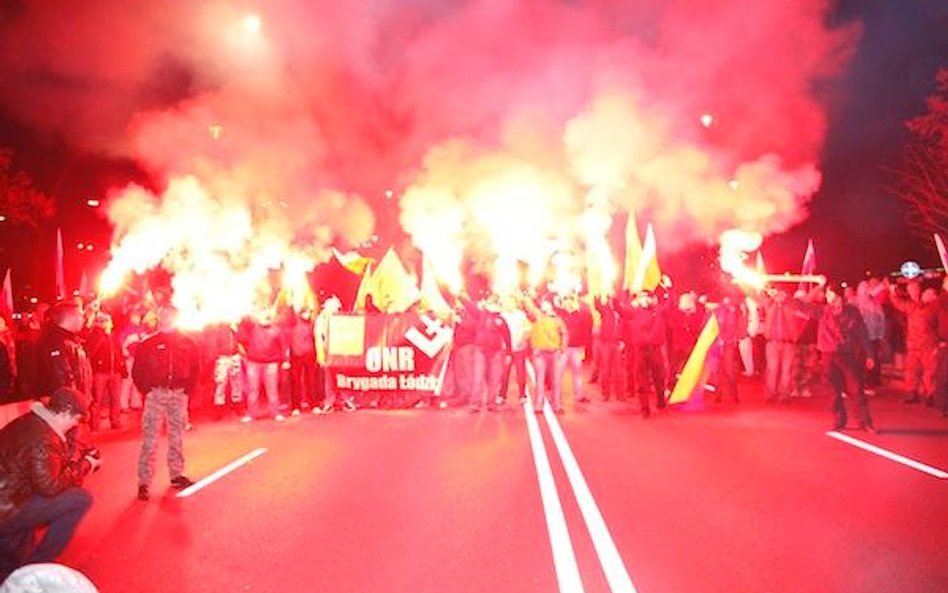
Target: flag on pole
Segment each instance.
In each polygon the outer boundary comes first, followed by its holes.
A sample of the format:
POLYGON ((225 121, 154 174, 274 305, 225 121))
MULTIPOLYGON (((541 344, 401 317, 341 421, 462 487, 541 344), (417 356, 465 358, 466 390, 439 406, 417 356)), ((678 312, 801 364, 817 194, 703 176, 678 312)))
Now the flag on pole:
POLYGON ((631 291, 639 261, 642 256, 642 246, 638 231, 634 213, 630 212, 629 213, 625 236, 626 246, 625 264, 623 282, 623 289, 631 291))
POLYGON ((364 272, 358 288, 353 309, 356 311, 364 311, 365 309, 367 298, 371 291, 372 275, 373 271, 371 263, 364 272))
POLYGON ((2 287, 2 295, 0 295, 0 315, 10 317, 14 311, 14 304, 12 286, 12 270, 8 269, 5 276, 2 287))
POLYGON ((420 299, 420 292, 416 284, 412 279, 398 256, 393 249, 389 249, 372 273, 368 288, 375 304, 379 309, 387 313, 404 312, 420 299))
POLYGON ((943 269, 948 273, 948 252, 942 239, 938 233, 934 233, 934 239, 941 263, 943 269))
MULTIPOLYGON (((814 244, 811 238, 808 242, 801 268, 801 274, 805 276, 813 276, 816 272, 817 266, 817 262, 814 244)), ((809 282, 801 282, 798 289, 805 291, 809 288, 809 282)))
POLYGON ((449 314, 453 311, 439 288, 430 260, 423 255, 422 266, 421 295, 420 299, 423 305, 437 315, 445 316, 449 314))
POLYGON ((708 356, 719 335, 719 326, 715 315, 711 314, 708 319, 675 385, 668 402, 670 404, 677 404, 686 402, 696 393, 699 387, 703 388, 708 356))
POLYGON ((631 292, 638 292, 642 290, 652 290, 660 284, 661 274, 657 259, 656 243, 652 226, 648 225, 644 247, 640 240, 634 215, 630 212, 626 230, 626 255, 623 288, 631 292))
POLYGON ((758 250, 756 257, 755 267, 757 274, 761 276, 766 275, 766 268, 764 259, 762 255, 762 252, 758 250))
POLYGON ((57 241, 56 250, 55 273, 55 280, 56 300, 60 300, 66 297, 66 287, 64 277, 64 257, 63 238, 61 228, 57 228, 57 241))
POLYGON ((645 240, 639 262, 632 284, 632 291, 637 292, 642 290, 649 291, 653 291, 659 284, 661 280, 661 273, 657 259, 657 246, 653 228, 650 223, 647 228, 645 240))
POLYGON ((92 291, 87 271, 84 270, 81 277, 79 287, 79 294, 84 297, 92 295, 92 291))
POLYGON ((369 257, 363 256, 354 251, 350 251, 343 253, 333 247, 332 252, 338 263, 351 272, 358 275, 364 274, 367 268, 373 260, 369 257))

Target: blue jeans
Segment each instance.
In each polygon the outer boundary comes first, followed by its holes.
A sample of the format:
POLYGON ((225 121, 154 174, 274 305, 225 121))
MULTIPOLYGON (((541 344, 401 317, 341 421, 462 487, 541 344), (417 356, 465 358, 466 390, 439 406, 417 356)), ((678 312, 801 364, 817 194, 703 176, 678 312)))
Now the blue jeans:
POLYGON ((92 496, 87 490, 74 486, 51 498, 34 495, 13 515, 0 523, 0 582, 12 571, 25 564, 52 562, 58 557, 69 542, 82 519, 92 505, 92 496), (48 527, 44 537, 33 547, 35 532, 41 527, 48 527))

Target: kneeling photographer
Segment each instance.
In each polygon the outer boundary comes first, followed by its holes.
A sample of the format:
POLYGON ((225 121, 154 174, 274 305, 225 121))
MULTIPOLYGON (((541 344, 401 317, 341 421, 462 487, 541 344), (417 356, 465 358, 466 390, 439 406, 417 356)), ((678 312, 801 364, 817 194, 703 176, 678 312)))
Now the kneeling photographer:
POLYGON ((32 409, 0 430, 0 582, 17 567, 27 564, 53 561, 68 544, 80 522, 92 504, 91 494, 81 487, 84 477, 100 467, 99 452, 92 448, 83 448, 75 442, 75 429, 87 413, 83 395, 71 388, 61 388, 53 393, 47 404, 34 403, 32 409), (38 530, 45 527, 46 531, 39 541, 35 541, 38 530))

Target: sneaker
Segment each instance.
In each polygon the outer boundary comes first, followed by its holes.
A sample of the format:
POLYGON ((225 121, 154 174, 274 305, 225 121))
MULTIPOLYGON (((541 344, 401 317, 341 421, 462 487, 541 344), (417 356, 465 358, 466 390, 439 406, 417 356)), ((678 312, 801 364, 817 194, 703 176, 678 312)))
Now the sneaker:
POLYGON ((141 485, 138 487, 137 496, 138 500, 145 501, 149 500, 150 497, 149 488, 147 485, 141 485))
POLYGON ((246 424, 250 423, 254 420, 253 419, 249 414, 242 417, 241 416, 240 422, 246 424))
POLYGON ((495 400, 495 405, 499 406, 503 406, 506 402, 505 398, 498 396, 495 400))
POLYGON ((294 417, 299 417, 301 413, 300 409, 293 409, 291 412, 291 416, 294 417))
POLYGON ((277 414, 274 418, 275 421, 278 422, 283 422, 287 419, 286 418, 283 414, 277 414))
POLYGON ((171 486, 178 490, 182 490, 191 486, 195 483, 184 475, 180 475, 171 479, 171 486))
POLYGON ((348 399, 344 401, 343 406, 344 411, 349 412, 353 412, 357 410, 356 406, 352 401, 348 399))
POLYGON ((527 401, 527 396, 525 395, 521 395, 519 398, 519 402, 521 405, 526 403, 527 401))
POLYGON ((449 406, 447 402, 445 401, 440 401, 438 404, 438 409, 443 410, 443 409, 447 409, 449 406))

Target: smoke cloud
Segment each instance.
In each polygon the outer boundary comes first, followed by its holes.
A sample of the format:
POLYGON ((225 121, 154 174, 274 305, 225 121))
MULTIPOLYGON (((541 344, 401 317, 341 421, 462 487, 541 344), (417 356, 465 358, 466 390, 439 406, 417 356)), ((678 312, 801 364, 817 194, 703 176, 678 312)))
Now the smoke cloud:
MULTIPOLYGON (((4 106, 39 129, 63 136, 84 149, 134 157, 164 191, 146 197, 150 207, 133 208, 143 200, 139 189, 117 192, 110 216, 117 227, 116 244, 169 212, 162 204, 186 186, 210 203, 204 212, 243 211, 251 230, 239 225, 244 260, 257 235, 279 235, 288 252, 323 253, 330 242, 356 244, 370 235, 376 218, 398 217, 414 243, 430 257, 442 280, 456 285, 459 262, 469 256, 487 267, 505 268, 512 259, 532 263, 559 248, 583 247, 590 210, 596 220, 628 209, 655 226, 660 251, 715 240, 724 229, 737 226, 766 234, 783 231, 806 217, 806 204, 821 183, 818 163, 827 123, 819 92, 844 67, 858 37, 858 25, 829 26, 832 0, 717 1, 669 0, 417 0, 218 2, 139 2, 36 0, 9 8, 0 26, 0 75, 5 80, 4 106), (390 186, 399 190, 399 212, 381 197, 390 186)), ((177 244, 161 257, 167 266, 172 252, 191 253, 177 244)))

